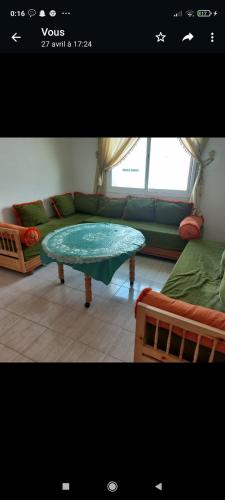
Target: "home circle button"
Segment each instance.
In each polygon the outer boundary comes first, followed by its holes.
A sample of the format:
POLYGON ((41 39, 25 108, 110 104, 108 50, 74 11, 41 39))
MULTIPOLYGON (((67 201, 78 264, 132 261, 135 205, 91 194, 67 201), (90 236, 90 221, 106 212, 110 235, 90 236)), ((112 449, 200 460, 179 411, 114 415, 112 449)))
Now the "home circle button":
POLYGON ((118 487, 118 485, 115 481, 111 481, 107 484, 107 488, 109 492, 113 492, 117 491, 118 487))

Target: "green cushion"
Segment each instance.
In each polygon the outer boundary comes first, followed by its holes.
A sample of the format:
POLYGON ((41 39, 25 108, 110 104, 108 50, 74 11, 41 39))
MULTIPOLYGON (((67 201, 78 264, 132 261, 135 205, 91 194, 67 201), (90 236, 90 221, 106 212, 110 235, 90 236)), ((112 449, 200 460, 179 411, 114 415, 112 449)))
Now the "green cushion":
POLYGON ((136 198, 129 198, 125 207, 124 211, 123 218, 128 220, 132 220, 149 221, 149 222, 154 221, 154 213, 155 201, 154 199, 136 198))
POLYGON ((225 269, 225 249, 224 251, 221 258, 220 265, 220 274, 221 278, 223 277, 225 269))
POLYGON ((192 210, 192 203, 182 202, 175 202, 155 199, 155 222, 166 224, 170 224, 178 226, 183 219, 191 214, 192 210))
POLYGON ((99 203, 100 196, 98 195, 92 195, 80 193, 74 193, 75 197, 74 196, 75 208, 77 212, 92 214, 94 215, 97 214, 99 203))
POLYGON ((99 216, 108 217, 119 218, 123 216, 123 214, 125 206, 127 200, 123 198, 119 199, 112 199, 105 197, 104 198, 100 200, 99 206, 98 213, 99 216))
POLYGON ((219 290, 219 294, 221 303, 222 303, 224 307, 225 305, 225 274, 224 274, 220 283, 219 290))
POLYGON ((59 195, 54 196, 53 199, 59 212, 60 212, 61 216, 66 217, 71 215, 75 213, 75 207, 73 198, 72 194, 68 193, 67 194, 59 195))
POLYGON ((46 213, 42 202, 38 202, 34 203, 28 204, 17 206, 16 205, 16 209, 20 216, 22 221, 23 226, 31 227, 34 226, 48 222, 48 217, 46 213))

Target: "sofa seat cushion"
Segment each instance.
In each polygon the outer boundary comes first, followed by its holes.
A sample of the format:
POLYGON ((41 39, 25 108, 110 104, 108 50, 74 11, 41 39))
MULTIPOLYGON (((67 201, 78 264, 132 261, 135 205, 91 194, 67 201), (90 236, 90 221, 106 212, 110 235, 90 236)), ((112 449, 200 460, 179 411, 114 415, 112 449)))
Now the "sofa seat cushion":
POLYGON ((41 234, 41 237, 38 243, 28 248, 23 246, 24 259, 26 261, 40 254, 41 248, 41 242, 45 236, 49 233, 53 231, 67 226, 74 225, 84 222, 90 214, 77 213, 71 216, 62 218, 52 217, 49 219, 48 223, 42 224, 38 226, 38 228, 41 234))
POLYGON ((128 198, 127 203, 124 210, 123 217, 124 219, 129 220, 147 221, 148 222, 154 221, 155 200, 152 198, 140 198, 130 197, 132 198, 128 198))
POLYGON ((159 223, 179 226, 182 220, 192 214, 193 205, 191 202, 171 201, 156 199, 155 202, 155 222, 159 223))
POLYGON ((191 240, 186 246, 183 252, 174 267, 169 278, 160 292, 172 298, 181 300, 189 303, 206 307, 212 309, 225 312, 225 307, 221 302, 219 294, 219 289, 221 281, 221 271, 220 267, 221 257, 225 247, 225 243, 203 240, 191 240))
POLYGON ((179 235, 178 227, 170 225, 163 224, 159 224, 152 222, 136 221, 121 219, 108 218, 97 216, 99 217, 94 216, 90 218, 89 217, 88 222, 107 222, 126 225, 134 228, 142 232, 145 237, 146 241, 146 245, 159 248, 173 250, 182 251, 187 243, 186 241, 182 240, 179 235))

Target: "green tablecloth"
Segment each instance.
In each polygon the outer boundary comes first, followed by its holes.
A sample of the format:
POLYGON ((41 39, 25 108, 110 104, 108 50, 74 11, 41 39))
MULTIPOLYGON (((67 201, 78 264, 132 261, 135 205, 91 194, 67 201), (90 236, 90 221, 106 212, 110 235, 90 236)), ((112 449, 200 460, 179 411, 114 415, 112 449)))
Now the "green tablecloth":
POLYGON ((66 264, 106 284, 109 284, 115 271, 128 259, 132 256, 145 245, 145 238, 141 232, 128 226, 106 223, 85 223, 74 226, 65 227, 52 232, 47 235, 42 242, 41 260, 44 265, 54 261, 54 262, 66 264))

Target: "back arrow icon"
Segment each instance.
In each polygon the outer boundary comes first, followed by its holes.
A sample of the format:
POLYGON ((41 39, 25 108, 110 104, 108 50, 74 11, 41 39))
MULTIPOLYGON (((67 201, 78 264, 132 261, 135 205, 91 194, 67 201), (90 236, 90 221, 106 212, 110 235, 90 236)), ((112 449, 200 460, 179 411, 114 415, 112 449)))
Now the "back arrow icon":
POLYGON ((189 34, 183 37, 182 41, 183 43, 183 41, 188 39, 190 42, 194 37, 190 32, 189 34))
POLYGON ((17 43, 18 40, 16 40, 22 37, 16 34, 18 33, 13 33, 15 34, 11 37, 14 41, 15 42, 17 43))

